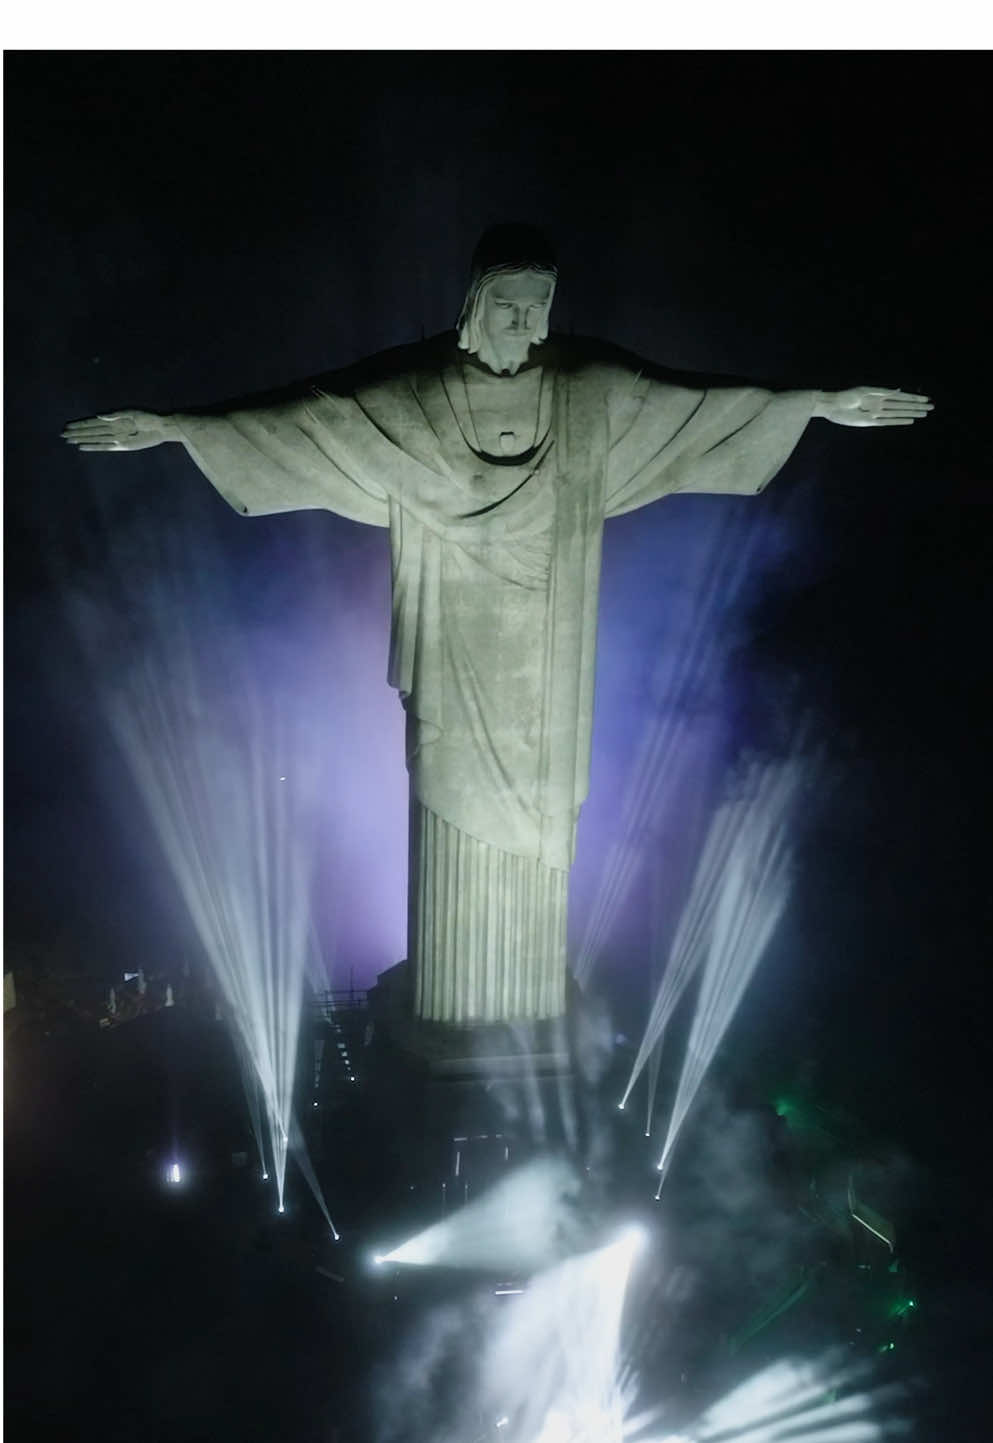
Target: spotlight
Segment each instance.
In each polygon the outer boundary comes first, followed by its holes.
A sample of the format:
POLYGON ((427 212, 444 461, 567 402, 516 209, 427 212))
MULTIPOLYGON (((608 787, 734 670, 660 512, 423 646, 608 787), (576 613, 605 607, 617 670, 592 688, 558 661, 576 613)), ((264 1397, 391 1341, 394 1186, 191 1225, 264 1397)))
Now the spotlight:
POLYGON ((278 1206, 278 1213, 283 1214, 285 1211, 285 1205, 281 1202, 278 1206))
POLYGON ((267 1181, 269 1179, 269 1175, 267 1171, 263 1171, 261 1175, 263 1181, 267 1181))
POLYGON ((182 1175, 180 1166, 177 1162, 173 1162, 169 1168, 167 1174, 167 1181, 171 1184, 179 1184, 182 1180, 182 1175))
POLYGON ((648 1237, 646 1229, 639 1224, 633 1223, 622 1229, 616 1240, 616 1245, 625 1247, 632 1255, 642 1250, 647 1245, 648 1237))
POLYGON ((618 1103, 618 1110, 625 1111, 625 1103, 623 1100, 618 1103))

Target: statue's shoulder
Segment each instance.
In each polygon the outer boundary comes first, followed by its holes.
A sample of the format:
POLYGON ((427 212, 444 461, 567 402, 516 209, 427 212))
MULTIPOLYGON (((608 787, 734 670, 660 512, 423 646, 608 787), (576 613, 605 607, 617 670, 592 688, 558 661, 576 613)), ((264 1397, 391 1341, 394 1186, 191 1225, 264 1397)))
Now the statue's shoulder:
POLYGON ((610 342, 588 336, 566 335, 553 332, 549 337, 548 343, 549 355, 554 354, 559 369, 565 373, 577 375, 601 373, 606 374, 632 372, 636 374, 641 362, 637 357, 610 342))
POLYGON ((554 352, 559 371, 582 382, 592 390, 601 390, 609 401, 619 393, 627 393, 642 377, 665 383, 669 374, 653 362, 610 342, 591 337, 554 335, 549 337, 549 346, 554 352))
POLYGON ((601 389, 610 404, 624 405, 642 400, 649 394, 679 391, 701 396, 705 391, 755 387, 755 382, 742 377, 722 373, 689 371, 668 366, 597 338, 551 336, 548 343, 557 349, 560 370, 590 379, 591 385, 601 389))
POLYGON ((315 383, 322 391, 341 396, 371 396, 376 394, 399 401, 417 391, 426 376, 437 375, 439 370, 455 353, 454 331, 378 352, 351 365, 318 378, 315 383))

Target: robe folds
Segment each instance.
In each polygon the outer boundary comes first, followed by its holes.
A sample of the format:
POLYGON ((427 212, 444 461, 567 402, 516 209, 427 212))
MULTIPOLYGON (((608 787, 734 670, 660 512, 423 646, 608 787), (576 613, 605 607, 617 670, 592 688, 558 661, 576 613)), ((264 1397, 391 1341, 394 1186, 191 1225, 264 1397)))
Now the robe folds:
MULTIPOLYGON (((360 369, 303 386, 290 399, 177 418, 185 448, 223 497, 242 515, 319 507, 390 531, 393 599, 389 678, 405 705, 412 801, 409 951, 415 966, 419 1015, 458 1022, 556 1015, 564 1006, 565 878, 573 858, 576 823, 588 787, 602 527, 604 520, 681 491, 757 494, 782 467, 811 417, 814 393, 731 386, 700 388, 670 384, 645 363, 599 343, 554 337, 531 356, 543 371, 538 444, 519 458, 490 458, 468 443, 475 433, 463 367, 474 365, 448 335, 375 358, 360 369), (457 874, 440 878, 443 853, 457 874)), ((501 378, 476 367, 474 377, 499 401, 501 378)))

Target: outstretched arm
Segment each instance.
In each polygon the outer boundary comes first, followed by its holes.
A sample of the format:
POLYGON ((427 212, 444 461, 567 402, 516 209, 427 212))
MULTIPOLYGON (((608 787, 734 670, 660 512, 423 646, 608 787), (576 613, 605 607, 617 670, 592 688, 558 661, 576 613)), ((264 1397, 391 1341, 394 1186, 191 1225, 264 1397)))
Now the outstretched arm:
POLYGON ((823 418, 840 425, 856 427, 905 426, 925 417, 934 408, 928 397, 904 392, 898 389, 861 386, 838 392, 817 392, 812 418, 823 418))
POLYGON ((82 452, 140 451, 166 442, 181 442, 194 462, 227 502, 242 515, 272 514, 299 509, 328 509, 350 519, 384 527, 388 524, 388 496, 376 476, 389 473, 392 454, 379 461, 374 448, 378 436, 354 401, 315 391, 311 395, 273 404, 256 405, 208 415, 176 413, 169 415, 133 410, 105 414, 69 424, 61 434, 82 452))
POLYGON ((806 390, 775 393, 756 387, 724 386, 696 390, 641 374, 632 383, 627 377, 612 414, 605 515, 619 515, 675 492, 757 494, 780 471, 810 420, 818 418, 853 427, 908 426, 934 409, 927 397, 890 388, 860 386, 837 392, 806 390))

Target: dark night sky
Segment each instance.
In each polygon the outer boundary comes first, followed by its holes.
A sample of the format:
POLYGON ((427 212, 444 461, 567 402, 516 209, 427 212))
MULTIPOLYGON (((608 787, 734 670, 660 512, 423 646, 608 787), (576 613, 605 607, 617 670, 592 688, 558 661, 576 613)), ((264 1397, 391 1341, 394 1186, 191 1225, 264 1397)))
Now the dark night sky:
MULTIPOLYGON (((939 1157, 949 1107, 959 1118, 945 1160, 983 1113, 989 845, 986 689, 990 536, 988 409, 988 78, 982 56, 846 54, 7 54, 6 846, 8 958, 57 957, 100 973, 138 955, 163 965, 193 943, 99 706, 102 680, 133 663, 142 627, 125 616, 101 671, 74 643, 65 597, 81 586, 105 600, 139 594, 192 528, 184 563, 215 578, 190 613, 209 632, 212 606, 228 608, 257 667, 307 700, 334 679, 329 797, 321 834, 329 949, 364 982, 401 955, 405 800, 399 708, 385 685, 389 587, 385 535, 320 513, 243 522, 216 497, 177 446, 127 457, 79 456, 58 439, 65 420, 128 404, 162 411, 268 388, 446 328, 459 308, 473 242, 487 223, 522 218, 548 229, 560 252, 557 327, 609 338, 666 365, 786 386, 898 385, 932 395, 937 413, 914 429, 867 433, 814 423, 775 485, 757 502, 686 497, 611 524, 605 544, 596 751, 576 873, 576 929, 610 841, 623 829, 618 806, 639 736, 651 720, 657 659, 679 645, 698 547, 735 508, 758 556, 746 593, 721 618, 724 666, 699 703, 729 759, 744 747, 775 752, 797 717, 808 715, 829 756, 832 785, 808 818, 794 908, 746 1010, 767 1043, 800 1027, 805 1045, 833 1047, 843 1022, 844 1063, 881 1110, 903 1078, 925 1076, 931 1144, 939 1157)), ((623 1009, 642 1006, 647 904, 639 894, 617 919, 610 945, 623 1009)))

